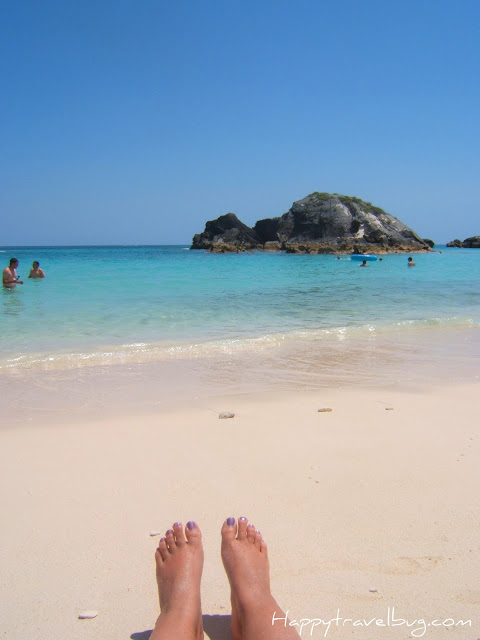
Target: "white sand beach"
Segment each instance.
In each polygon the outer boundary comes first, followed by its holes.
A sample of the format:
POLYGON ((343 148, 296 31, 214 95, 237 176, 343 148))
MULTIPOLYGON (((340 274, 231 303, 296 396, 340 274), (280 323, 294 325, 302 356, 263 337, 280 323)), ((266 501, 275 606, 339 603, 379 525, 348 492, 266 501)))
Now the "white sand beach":
POLYGON ((153 555, 159 538, 149 534, 164 531, 175 521, 195 520, 203 531, 205 562, 202 586, 205 633, 212 640, 229 638, 229 589, 219 556, 220 528, 225 517, 246 515, 262 532, 269 548, 273 594, 292 619, 334 619, 337 615, 353 620, 303 628, 302 637, 408 638, 417 637, 473 639, 480 635, 479 542, 480 492, 478 466, 480 447, 478 384, 463 384, 402 391, 381 388, 239 395, 200 399, 194 407, 163 408, 142 417, 71 419, 4 424, 0 432, 1 501, 4 515, 1 529, 0 636, 10 640, 66 638, 89 640, 146 640, 158 614, 153 555), (95 620, 78 620, 78 614, 86 610, 99 611, 95 620), (219 420, 220 411, 234 411, 234 419, 219 420), (369 626, 354 621, 375 619, 369 626), (427 626, 436 620, 447 626, 427 626), (471 620, 471 626, 456 623, 471 620))
POLYGON ((205 640, 291 640, 294 633, 317 640, 480 640, 480 311, 479 120, 480 0, 451 1, 151 2, 17 2, 1 2, 2 83, 2 208, 0 314, 0 640, 151 640, 192 640, 202 640, 198 588, 204 553, 201 599, 205 640))

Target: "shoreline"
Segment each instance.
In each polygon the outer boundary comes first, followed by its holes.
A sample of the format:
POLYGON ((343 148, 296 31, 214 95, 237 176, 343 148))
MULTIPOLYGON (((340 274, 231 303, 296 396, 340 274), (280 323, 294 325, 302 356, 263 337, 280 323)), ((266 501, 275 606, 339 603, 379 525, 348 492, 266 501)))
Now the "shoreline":
MULTIPOLYGON (((148 534, 168 528, 173 521, 195 519, 202 529, 206 555, 202 594, 207 639, 228 638, 228 588, 219 557, 219 528, 224 517, 245 515, 261 529, 270 549, 273 594, 292 618, 334 618, 338 608, 344 617, 382 618, 393 605, 398 616, 410 619, 472 619, 472 627, 457 629, 437 628, 430 636, 436 639, 477 637, 480 629, 478 518, 480 507, 477 463, 480 450, 478 384, 449 385, 406 391, 382 387, 225 396, 194 406, 163 407, 144 416, 102 417, 49 424, 27 423, 0 429, 1 498, 8 516, 0 532, 4 557, 0 594, 2 629, 10 640, 21 640, 32 633, 39 640, 61 637, 110 640, 132 637, 145 640, 158 612, 152 556, 158 539, 148 534), (100 611, 95 620, 78 621, 78 614, 87 608, 100 611), (218 420, 221 409, 235 412, 234 419, 218 420), (317 412, 327 406, 332 412, 317 412)), ((360 638, 405 638, 408 630, 401 628, 354 629, 360 638)), ((343 627, 330 629, 329 638, 345 638, 343 627)), ((312 637, 324 638, 321 627, 312 637)))
POLYGON ((311 340, 298 339, 279 343, 257 341, 253 348, 242 345, 211 352, 182 353, 173 357, 142 362, 129 361, 105 365, 92 363, 68 368, 15 367, 0 370, 0 392, 3 398, 0 427, 11 423, 79 421, 105 417, 144 415, 168 407, 198 406, 212 398, 233 397, 248 394, 260 397, 277 393, 311 392, 336 388, 348 391, 373 388, 417 390, 454 383, 475 383, 479 381, 478 362, 480 355, 480 328, 475 326, 467 329, 418 329, 383 334, 376 332, 353 337, 337 336, 311 340))
MULTIPOLYGON (((265 350, 289 347, 294 350, 306 343, 330 348, 351 342, 354 348, 367 338, 372 339, 376 338, 384 343, 406 340, 415 340, 415 336, 422 337, 430 335, 448 343, 450 337, 461 332, 480 335, 480 324, 469 316, 462 317, 407 320, 380 325, 325 326, 321 328, 306 327, 280 331, 261 332, 257 334, 236 334, 234 338, 224 336, 216 338, 207 335, 159 342, 136 342, 120 344, 105 344, 77 346, 49 351, 25 353, 16 349, 10 353, 0 354, 0 375, 11 370, 61 370, 122 364, 138 364, 161 360, 165 361, 206 357, 214 357, 218 355, 233 355, 237 352, 249 350, 253 353, 265 350)), ((369 348, 375 348, 373 342, 369 348)))

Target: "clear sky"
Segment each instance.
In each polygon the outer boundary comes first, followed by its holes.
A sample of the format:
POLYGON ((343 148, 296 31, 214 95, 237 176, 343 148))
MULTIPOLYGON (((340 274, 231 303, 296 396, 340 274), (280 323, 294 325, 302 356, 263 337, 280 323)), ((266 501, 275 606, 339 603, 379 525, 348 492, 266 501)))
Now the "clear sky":
POLYGON ((1 0, 0 5, 0 112, 2 245, 103 244, 150 244, 189 243, 194 233, 202 231, 206 221, 233 210, 245 224, 285 213, 293 202, 316 190, 358 196, 399 217, 421 235, 441 242, 480 234, 480 82, 480 2, 476 0, 253 0, 1 0))

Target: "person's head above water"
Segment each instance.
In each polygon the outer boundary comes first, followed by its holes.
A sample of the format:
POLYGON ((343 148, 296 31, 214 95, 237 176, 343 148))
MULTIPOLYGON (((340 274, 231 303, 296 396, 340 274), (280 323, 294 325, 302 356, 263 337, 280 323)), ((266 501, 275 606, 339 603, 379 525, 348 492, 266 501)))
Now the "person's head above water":
POLYGON ((12 257, 10 260, 9 265, 11 268, 12 266, 14 267, 18 266, 19 262, 17 258, 12 257))
POLYGON ((34 268, 38 268, 40 265, 38 261, 33 261, 32 266, 34 268))

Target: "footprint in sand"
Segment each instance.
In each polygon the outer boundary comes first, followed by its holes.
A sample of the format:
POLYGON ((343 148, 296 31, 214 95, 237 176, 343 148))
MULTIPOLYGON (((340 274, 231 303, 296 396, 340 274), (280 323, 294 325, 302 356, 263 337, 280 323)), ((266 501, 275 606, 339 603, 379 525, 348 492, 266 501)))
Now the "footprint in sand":
POLYGON ((470 590, 465 590, 455 596, 455 600, 460 603, 465 604, 480 604, 480 591, 470 590))
POLYGON ((410 575, 427 572, 433 569, 443 558, 441 557, 425 556, 416 558, 408 557, 399 557, 390 561, 383 567, 383 571, 388 574, 405 575, 410 575))

